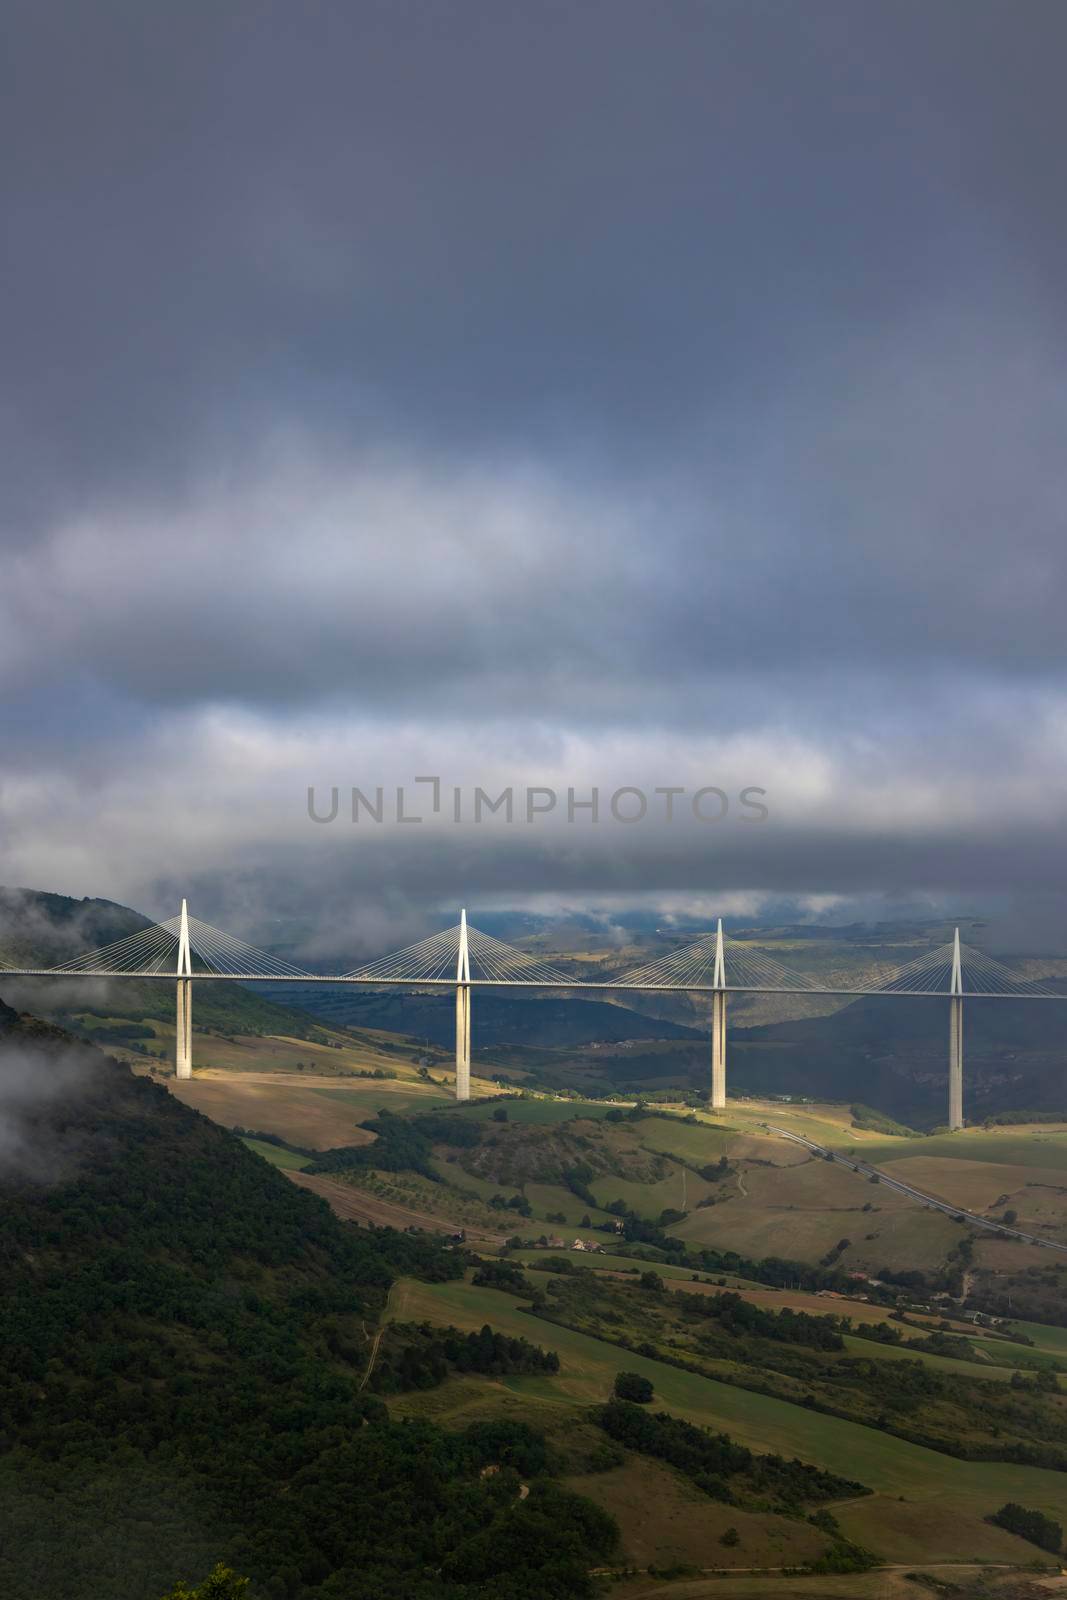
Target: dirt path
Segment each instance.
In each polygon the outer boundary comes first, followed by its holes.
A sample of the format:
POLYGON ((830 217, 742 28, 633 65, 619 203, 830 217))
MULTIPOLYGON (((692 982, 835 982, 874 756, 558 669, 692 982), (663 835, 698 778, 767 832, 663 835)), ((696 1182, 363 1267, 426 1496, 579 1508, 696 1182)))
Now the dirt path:
POLYGON ((358 1392, 364 1390, 372 1374, 384 1330, 384 1327, 380 1327, 376 1330, 373 1340, 368 1363, 363 1376, 358 1386, 358 1392))
MULTIPOLYGON (((460 1231, 459 1226, 428 1214, 383 1200, 353 1186, 325 1176, 287 1170, 285 1174, 291 1181, 318 1194, 328 1202, 335 1214, 345 1220, 404 1229, 412 1226, 428 1232, 447 1234, 460 1231)), ((506 1236, 468 1225, 465 1230, 468 1241, 474 1244, 501 1247, 506 1236)))
POLYGON ((739 1165, 736 1170, 736 1174, 738 1189, 741 1196, 748 1198, 748 1191, 744 1181, 743 1173, 739 1165))

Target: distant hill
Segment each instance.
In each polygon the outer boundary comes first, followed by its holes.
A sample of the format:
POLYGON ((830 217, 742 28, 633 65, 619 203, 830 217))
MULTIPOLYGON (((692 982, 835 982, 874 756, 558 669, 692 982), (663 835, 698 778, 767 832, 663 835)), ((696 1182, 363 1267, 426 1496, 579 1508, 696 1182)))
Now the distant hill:
POLYGON ((457 1275, 462 1263, 433 1242, 346 1225, 233 1137, 117 1062, 0 1003, 0 1322, 5 1334, 0 1380, 0 1591, 13 1600, 154 1600, 182 1578, 198 1580, 220 1559, 254 1579, 248 1600, 368 1600, 402 1594, 416 1600, 567 1600, 590 1593, 585 1571, 612 1546, 610 1522, 547 1476, 539 1435, 506 1422, 448 1434, 427 1423, 392 1424, 381 1402, 361 1393, 374 1327, 394 1270, 436 1279, 457 1275), (528 1460, 529 1497, 520 1500, 516 1475, 497 1470, 512 1459, 528 1460))
MULTIPOLYGON (((832 1015, 738 1029, 730 1041, 730 1080, 735 1089, 755 1093, 798 1093, 842 1100, 860 1099, 922 1127, 944 1121, 947 1086, 948 1005, 944 999, 908 998, 860 998, 832 1015)), ((969 1121, 1010 1108, 1061 1110, 1067 1105, 1067 1004, 974 1000, 964 1003, 965 1109, 969 1121)))
MULTIPOLYGON (((476 1049, 510 1045, 550 1048, 639 1039, 676 1040, 700 1038, 699 1030, 682 1023, 660 1019, 609 1001, 520 993, 500 994, 478 989, 472 998, 476 1049)), ((343 991, 324 986, 318 990, 298 988, 301 1005, 310 1013, 331 1023, 396 1032, 451 1048, 455 1037, 455 1001, 451 990, 432 994, 365 990, 343 991)))
MULTIPOLYGON (((78 899, 31 889, 0 886, 0 978, 3 966, 52 966, 152 926, 151 920, 131 908, 102 899, 78 899)), ((173 1022, 175 1003, 174 985, 155 983, 19 979, 18 1002, 37 1015, 64 1021, 70 1008, 96 1010, 100 1015, 136 1021, 155 1018, 173 1022)), ((238 1033, 281 1033, 305 1037, 314 1027, 313 1018, 289 1005, 237 984, 200 984, 196 990, 193 1025, 238 1033)))

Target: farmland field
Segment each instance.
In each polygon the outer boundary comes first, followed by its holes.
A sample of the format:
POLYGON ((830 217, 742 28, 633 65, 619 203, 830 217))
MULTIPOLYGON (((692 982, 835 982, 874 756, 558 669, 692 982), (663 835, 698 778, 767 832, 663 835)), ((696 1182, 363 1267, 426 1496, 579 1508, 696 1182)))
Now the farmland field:
POLYGON ((234 1074, 204 1070, 189 1080, 166 1079, 166 1086, 175 1097, 226 1127, 238 1126, 275 1135, 301 1147, 317 1150, 365 1142, 371 1137, 356 1125, 385 1106, 400 1112, 441 1101, 442 1091, 414 1080, 348 1080, 339 1085, 337 1079, 263 1072, 234 1074))
POLYGON ((983 1161, 1016 1166, 1057 1168, 1061 1171, 1067 1170, 1067 1130, 1037 1124, 1028 1128, 1006 1127, 987 1130, 982 1128, 966 1129, 952 1135, 933 1135, 920 1139, 887 1139, 853 1130, 850 1137, 840 1139, 840 1143, 853 1146, 864 1159, 877 1165, 919 1156, 950 1161, 983 1161))
POLYGON ((659 1404, 699 1425, 724 1430, 752 1449, 797 1457, 861 1481, 876 1491, 875 1495, 834 1508, 845 1532, 891 1561, 954 1560, 1028 1561, 1033 1551, 1016 1538, 984 1523, 985 1516, 1008 1498, 1042 1510, 1062 1521, 1067 1519, 1067 1474, 1009 1464, 962 1461, 857 1424, 678 1369, 536 1318, 518 1308, 515 1296, 462 1283, 430 1285, 401 1279, 390 1294, 388 1315, 400 1321, 428 1321, 473 1330, 487 1323, 505 1333, 526 1338, 558 1351, 562 1369, 556 1377, 516 1377, 503 1381, 506 1388, 527 1399, 578 1407, 604 1400, 619 1368, 638 1371, 653 1382, 659 1404))

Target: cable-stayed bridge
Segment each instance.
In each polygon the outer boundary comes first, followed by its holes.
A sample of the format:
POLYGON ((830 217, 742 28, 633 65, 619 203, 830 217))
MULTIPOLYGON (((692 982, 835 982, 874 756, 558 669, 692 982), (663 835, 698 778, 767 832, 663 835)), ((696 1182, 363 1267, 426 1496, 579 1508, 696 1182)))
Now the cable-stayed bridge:
POLYGON ((731 993, 945 998, 949 1011, 949 1126, 963 1127, 963 1001, 968 1000, 1067 1000, 1067 979, 1031 980, 959 939, 958 928, 952 941, 901 966, 886 966, 862 987, 828 986, 723 933, 721 918, 715 931, 624 974, 593 980, 580 977, 468 925, 465 910, 456 925, 405 948, 339 974, 315 972, 259 948, 189 914, 184 900, 179 915, 50 967, 27 967, 0 959, 0 977, 164 981, 176 983, 176 1071, 179 1078, 192 1077, 192 988, 198 982, 256 982, 400 987, 413 990, 454 989, 456 1005, 456 1097, 470 1099, 471 991, 476 988, 663 993, 708 993, 711 998, 711 1108, 719 1111, 726 1105, 726 1004, 731 993))

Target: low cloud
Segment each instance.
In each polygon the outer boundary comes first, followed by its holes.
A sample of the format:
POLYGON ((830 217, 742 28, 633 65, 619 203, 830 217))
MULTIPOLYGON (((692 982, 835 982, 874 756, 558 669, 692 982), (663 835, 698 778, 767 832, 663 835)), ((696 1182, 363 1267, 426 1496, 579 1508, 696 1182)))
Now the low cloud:
POLYGON ((78 1102, 88 1083, 90 1069, 85 1052, 75 1049, 53 1052, 30 1051, 0 1037, 0 1181, 46 1184, 68 1180, 76 1173, 87 1140, 75 1113, 67 1116, 67 1107, 78 1102))

